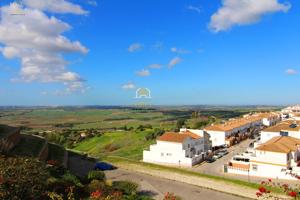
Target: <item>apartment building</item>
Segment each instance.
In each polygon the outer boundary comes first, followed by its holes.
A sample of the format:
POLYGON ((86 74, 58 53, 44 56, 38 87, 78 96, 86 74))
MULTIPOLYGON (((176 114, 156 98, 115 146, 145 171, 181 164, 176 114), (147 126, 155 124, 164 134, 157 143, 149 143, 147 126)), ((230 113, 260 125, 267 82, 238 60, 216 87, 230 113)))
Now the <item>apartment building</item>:
POLYGON ((261 138, 258 144, 267 142, 268 141, 274 137, 279 136, 289 136, 300 139, 300 121, 292 120, 285 120, 287 121, 283 121, 271 127, 269 127, 261 131, 261 138))
POLYGON ((278 122, 280 121, 280 114, 276 113, 259 113, 251 115, 247 115, 242 118, 230 120, 222 124, 214 124, 205 128, 204 127, 204 131, 208 133, 210 136, 212 141, 212 145, 213 147, 225 145, 230 146, 233 144, 231 144, 233 139, 232 137, 239 137, 243 138, 247 137, 250 133, 251 129, 256 129, 254 128, 260 129, 262 125, 263 126, 270 126, 274 125, 278 122))
POLYGON ((299 179, 300 175, 300 139, 292 137, 286 136, 277 136, 266 142, 262 144, 255 148, 252 152, 248 152, 243 154, 234 156, 230 162, 226 165, 224 167, 225 172, 236 174, 240 174, 244 175, 253 176, 273 178, 295 180, 299 179))
POLYGON ((170 132, 166 133, 161 136, 157 138, 156 144, 150 146, 149 150, 144 150, 143 155, 143 161, 145 162, 161 164, 168 165, 173 165, 187 167, 191 167, 194 165, 199 163, 205 159, 208 155, 211 149, 211 142, 208 134, 206 132, 202 135, 195 134, 189 131, 178 133, 170 132))

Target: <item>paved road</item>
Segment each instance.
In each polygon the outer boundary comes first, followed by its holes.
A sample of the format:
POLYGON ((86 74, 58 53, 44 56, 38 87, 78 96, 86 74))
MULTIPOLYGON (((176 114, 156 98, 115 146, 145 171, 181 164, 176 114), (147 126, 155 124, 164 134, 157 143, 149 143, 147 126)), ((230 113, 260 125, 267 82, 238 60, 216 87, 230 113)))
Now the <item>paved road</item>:
POLYGON ((150 194, 154 198, 158 200, 162 200, 163 196, 166 192, 170 192, 175 194, 179 196, 184 200, 208 200, 206 199, 213 200, 245 200, 245 198, 235 196, 215 191, 183 183, 172 181, 165 179, 143 174, 125 170, 121 169, 106 172, 107 178, 113 180, 129 180, 138 183, 140 186, 140 192, 150 194))
POLYGON ((254 141, 249 139, 227 149, 229 153, 221 158, 212 163, 208 163, 204 162, 203 164, 193 167, 192 170, 195 171, 208 174, 214 175, 218 175, 223 176, 224 174, 223 172, 224 164, 227 164, 231 159, 234 155, 245 152, 247 148, 248 148, 250 143, 254 141))

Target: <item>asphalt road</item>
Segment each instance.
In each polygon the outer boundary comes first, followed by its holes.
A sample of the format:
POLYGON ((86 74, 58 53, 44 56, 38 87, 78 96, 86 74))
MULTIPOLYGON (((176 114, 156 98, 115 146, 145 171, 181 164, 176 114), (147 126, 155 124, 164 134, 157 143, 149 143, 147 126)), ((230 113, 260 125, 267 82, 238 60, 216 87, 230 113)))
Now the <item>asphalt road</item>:
POLYGON ((113 180, 127 180, 135 182, 140 185, 139 191, 142 193, 149 194, 154 198, 158 200, 162 200, 165 193, 168 192, 173 193, 179 196, 184 200, 240 200, 244 200, 245 198, 235 196, 199 187, 183 183, 172 181, 165 179, 143 174, 125 170, 121 169, 111 171, 107 171, 106 174, 107 178, 113 180))
POLYGON ((223 169, 224 171, 224 164, 227 164, 231 159, 234 155, 242 153, 248 148, 250 143, 254 141, 249 139, 229 148, 228 149, 228 154, 224 156, 212 163, 207 163, 205 162, 201 164, 198 166, 193 167, 192 170, 198 172, 214 175, 224 176, 223 169))

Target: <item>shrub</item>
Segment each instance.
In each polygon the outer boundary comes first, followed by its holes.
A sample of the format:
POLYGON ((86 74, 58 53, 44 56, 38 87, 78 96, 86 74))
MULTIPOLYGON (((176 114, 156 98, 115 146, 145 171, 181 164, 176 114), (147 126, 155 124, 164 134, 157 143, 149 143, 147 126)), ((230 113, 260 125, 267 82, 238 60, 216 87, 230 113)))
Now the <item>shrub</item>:
POLYGON ((82 187, 83 186, 79 179, 74 175, 68 172, 62 176, 62 181, 66 183, 66 184, 75 185, 79 187, 82 187))
POLYGON ((45 192, 47 188, 47 179, 50 177, 46 169, 45 164, 33 158, 13 157, 6 157, 0 155, 0 199, 34 199, 32 198, 38 199, 43 198, 46 194, 45 192))
POLYGON ((121 147, 115 144, 108 144, 103 148, 108 152, 112 152, 119 149, 121 147))
POLYGON ((98 190, 99 191, 104 191, 108 188, 105 187, 107 187, 103 181, 96 180, 92 180, 89 184, 87 188, 88 192, 91 193, 98 190))
POLYGON ((88 173, 88 179, 91 180, 99 180, 101 181, 105 180, 105 173, 101 171, 93 171, 95 170, 91 171, 88 173))
POLYGON ((112 187, 116 190, 120 191, 124 194, 129 195, 135 194, 137 191, 138 185, 135 183, 128 181, 115 181, 114 183, 113 181, 113 185, 112 187))

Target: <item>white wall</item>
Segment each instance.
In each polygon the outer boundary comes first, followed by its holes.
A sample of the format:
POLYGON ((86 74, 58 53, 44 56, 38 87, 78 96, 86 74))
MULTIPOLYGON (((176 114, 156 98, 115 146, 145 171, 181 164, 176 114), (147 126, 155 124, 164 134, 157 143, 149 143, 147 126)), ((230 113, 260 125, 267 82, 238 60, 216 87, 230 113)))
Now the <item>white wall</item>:
POLYGON ((225 141, 225 135, 226 133, 222 131, 213 131, 207 130, 209 131, 205 131, 210 135, 210 139, 212 142, 212 147, 224 145, 226 144, 225 141))
POLYGON ((153 145, 150 146, 150 151, 144 151, 143 154, 143 161, 146 162, 162 164, 191 167, 192 165, 196 164, 201 161, 202 157, 202 156, 201 152, 200 155, 195 155, 191 154, 188 150, 184 150, 184 148, 188 149, 187 148, 190 143, 190 147, 194 147, 197 153, 198 150, 201 151, 201 147, 195 145, 197 141, 189 139, 186 139, 183 144, 181 143, 171 142, 161 141, 157 141, 157 144, 153 145), (191 155, 192 159, 186 156, 190 156, 191 155))
POLYGON ((263 143, 267 142, 268 141, 274 137, 279 136, 280 136, 280 132, 271 132, 261 131, 261 137, 260 142, 263 143))

